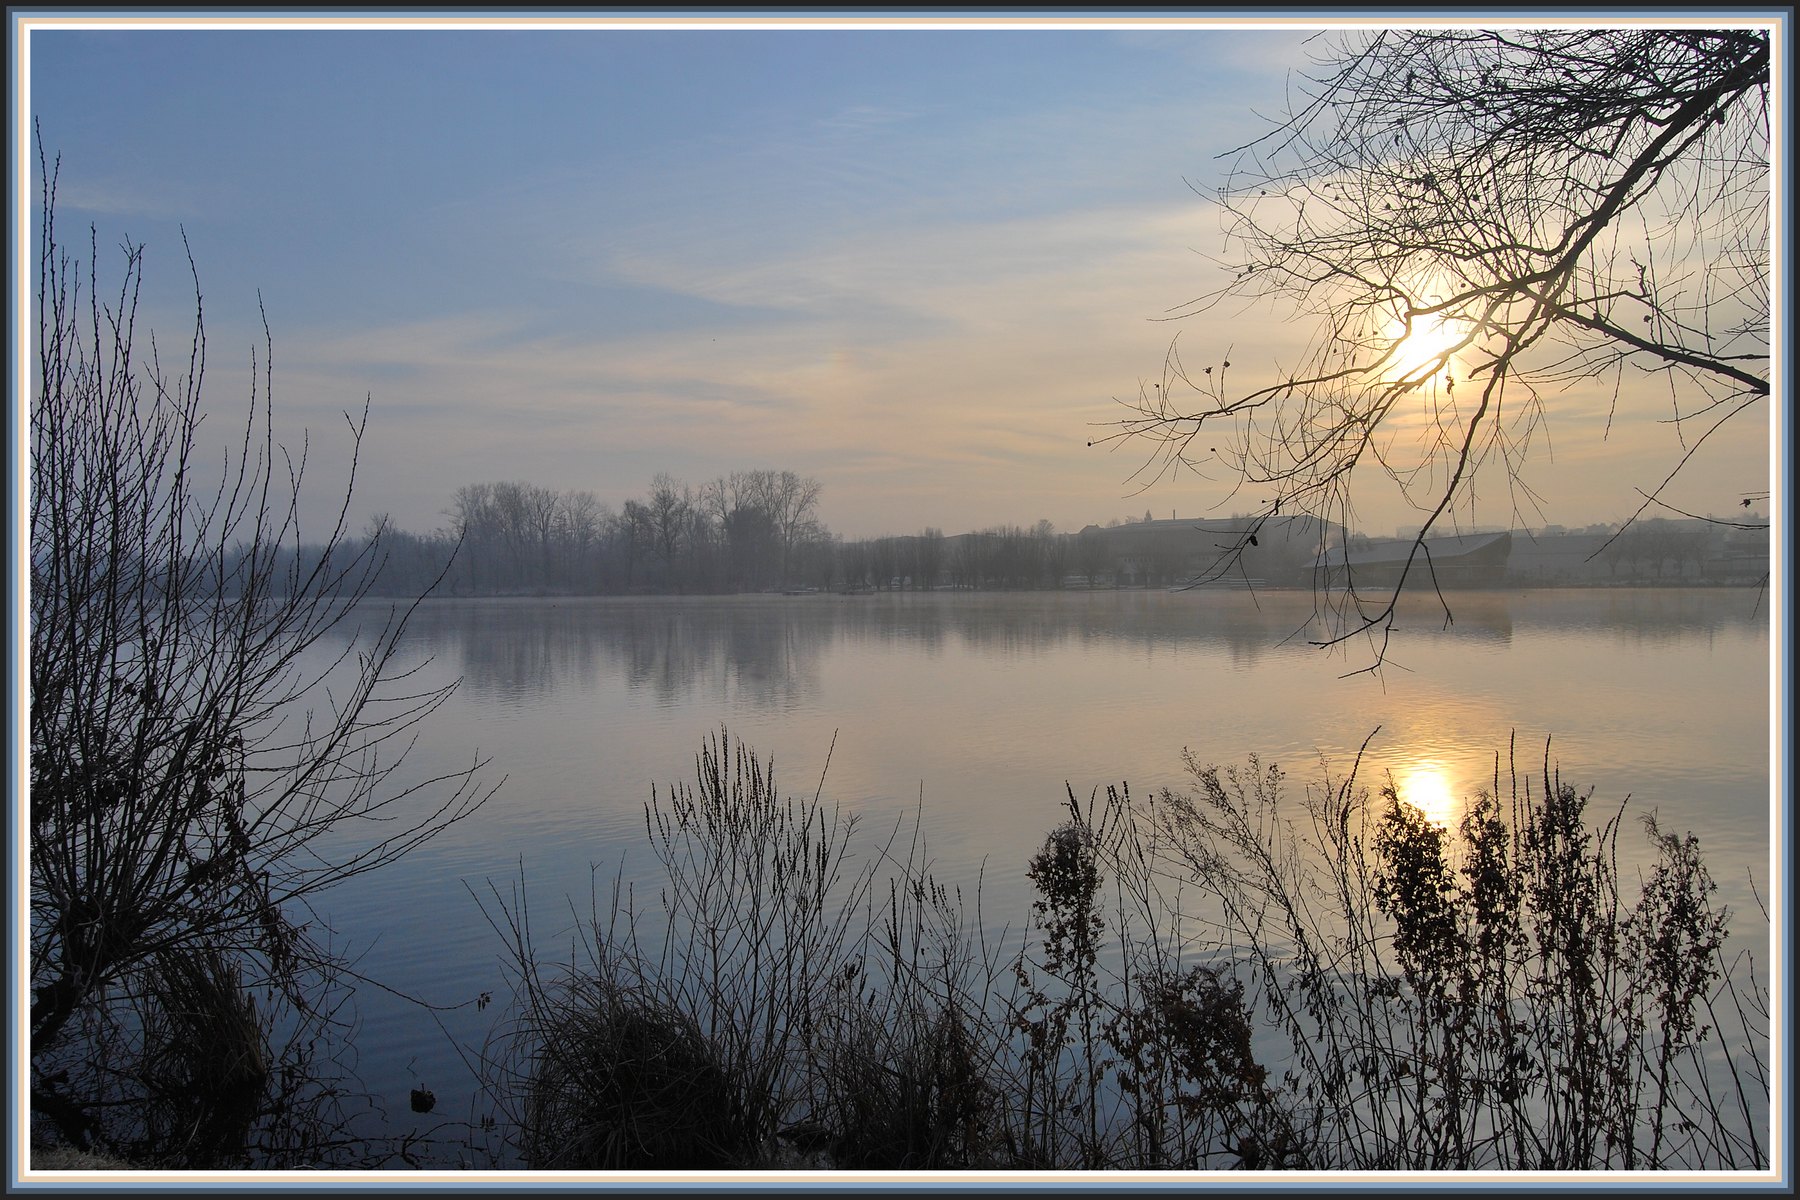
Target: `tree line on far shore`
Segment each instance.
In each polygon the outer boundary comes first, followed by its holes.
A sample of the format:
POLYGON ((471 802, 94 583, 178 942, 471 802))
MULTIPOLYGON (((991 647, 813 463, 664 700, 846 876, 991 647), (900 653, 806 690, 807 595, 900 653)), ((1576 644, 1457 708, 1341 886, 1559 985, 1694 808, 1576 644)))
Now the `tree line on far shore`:
MULTIPOLYGON (((1233 549, 1232 536, 1259 520, 1249 513, 1210 521, 1122 520, 1065 533, 1044 519, 1031 526, 1000 524, 953 535, 931 526, 914 533, 850 540, 833 533, 817 516, 822 484, 789 470, 734 471, 695 488, 663 471, 653 477, 647 494, 616 509, 586 489, 559 490, 525 482, 488 482, 457 487, 440 528, 423 534, 397 528, 385 514, 370 518, 360 535, 341 536, 329 553, 335 558, 371 558, 377 562, 376 594, 437 596, 727 594, 756 592, 968 589, 1007 590, 1093 586, 1174 586, 1215 574, 1222 558, 1263 584, 1306 586, 1321 551, 1333 545, 1355 552, 1373 545, 1368 537, 1307 520, 1260 526, 1262 536, 1255 550, 1233 549)), ((1717 518, 1677 521, 1653 517, 1621 528, 1603 525, 1515 538, 1511 575, 1518 584, 1697 581, 1718 575, 1723 555, 1750 553, 1738 567, 1766 571, 1766 529, 1717 518), (1757 545, 1746 552, 1732 548, 1753 535, 1757 545)), ((290 578, 318 587, 335 578, 322 545, 284 548, 290 578)))
MULTIPOLYGON (((526 482, 486 482, 456 488, 440 528, 423 534, 397 528, 385 514, 371 518, 360 536, 343 539, 333 551, 337 555, 364 553, 373 541, 382 562, 378 592, 451 596, 530 594, 711 594, 789 590, 1055 587, 1086 568, 1098 580, 1104 565, 1046 519, 1032 526, 1002 525, 951 537, 930 526, 915 534, 848 540, 833 533, 816 515, 823 485, 789 470, 732 471, 697 487, 659 471, 645 495, 615 509, 587 489, 560 490, 526 482)), ((312 569, 323 548, 302 546, 292 551, 299 578, 331 578, 312 569)))

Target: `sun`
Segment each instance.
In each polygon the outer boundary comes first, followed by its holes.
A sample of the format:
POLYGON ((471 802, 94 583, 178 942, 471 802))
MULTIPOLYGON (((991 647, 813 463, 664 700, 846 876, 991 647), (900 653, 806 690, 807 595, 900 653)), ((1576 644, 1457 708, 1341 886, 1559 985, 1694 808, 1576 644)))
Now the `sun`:
POLYGON ((1409 384, 1422 383, 1440 370, 1447 368, 1446 356, 1466 338, 1466 331, 1458 320, 1433 313, 1414 315, 1409 333, 1404 322, 1396 320, 1389 332, 1389 337, 1395 339, 1384 364, 1383 373, 1395 382, 1409 384))

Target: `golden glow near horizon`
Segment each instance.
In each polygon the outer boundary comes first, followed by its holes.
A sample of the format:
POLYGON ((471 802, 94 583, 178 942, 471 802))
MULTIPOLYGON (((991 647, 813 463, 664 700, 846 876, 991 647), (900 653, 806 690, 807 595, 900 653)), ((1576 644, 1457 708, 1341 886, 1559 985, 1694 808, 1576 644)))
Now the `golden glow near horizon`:
POLYGON ((1404 769, 1397 775, 1396 784, 1400 800, 1421 812, 1428 821, 1443 828, 1453 828, 1458 821, 1462 805, 1454 790, 1448 769, 1433 761, 1425 760, 1404 769))

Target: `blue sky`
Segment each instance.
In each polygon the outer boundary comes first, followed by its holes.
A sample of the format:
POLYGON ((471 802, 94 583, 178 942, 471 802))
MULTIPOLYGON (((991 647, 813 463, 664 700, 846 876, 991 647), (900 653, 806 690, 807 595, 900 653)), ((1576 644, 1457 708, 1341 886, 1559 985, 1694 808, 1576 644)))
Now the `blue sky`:
MULTIPOLYGON (((242 407, 260 292, 274 336, 276 403, 287 438, 312 430, 317 496, 331 496, 345 455, 340 410, 372 403, 355 513, 388 512, 405 528, 434 528, 457 485, 510 478, 592 491, 616 508, 663 470, 696 485, 733 469, 793 469, 825 483, 820 517, 848 537, 1050 520, 1063 529, 1142 512, 1205 516, 1225 491, 1191 479, 1135 494, 1139 451, 1089 448, 1086 441, 1159 366, 1173 336, 1194 356, 1231 349, 1244 362, 1290 359, 1305 335, 1263 313, 1169 324, 1157 318, 1218 282, 1204 256, 1223 249, 1218 218, 1199 193, 1225 170, 1219 156, 1258 134, 1284 108, 1289 72, 1306 64, 1308 28, 1235 29, 1196 24, 1174 29, 466 29, 49 29, 31 36, 30 111, 62 165, 58 219, 64 233, 98 224, 102 248, 128 238, 148 245, 146 313, 166 347, 183 337, 193 298, 180 243, 184 229, 205 291, 211 395, 224 413, 242 407)), ((1600 446, 1578 413, 1551 429, 1558 458, 1533 478, 1552 521, 1619 519, 1668 464, 1621 433, 1600 446)), ((1695 475, 1700 498, 1767 469, 1767 428, 1749 430, 1695 475)), ((1407 513, 1371 492, 1362 509, 1367 528, 1388 533, 1407 513)))

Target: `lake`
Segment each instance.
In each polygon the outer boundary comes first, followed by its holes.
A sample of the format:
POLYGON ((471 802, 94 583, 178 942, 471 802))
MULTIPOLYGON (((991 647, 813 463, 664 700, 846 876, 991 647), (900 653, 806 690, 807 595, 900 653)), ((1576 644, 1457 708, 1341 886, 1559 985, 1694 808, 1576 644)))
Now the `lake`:
MULTIPOLYGON (((1384 671, 1348 675, 1371 661, 1363 643, 1330 653, 1305 643, 1315 597, 1305 592, 1202 590, 429 601, 418 610, 403 650, 420 683, 461 678, 460 690, 423 729, 409 767, 421 774, 466 763, 477 747, 504 786, 487 806, 395 866, 329 893, 324 907, 366 974, 432 1004, 464 1006, 435 1016, 372 987, 358 993, 360 1073, 399 1130, 486 1113, 464 1061, 507 1007, 503 946, 472 895, 526 880, 540 944, 567 943, 571 907, 586 909, 594 873, 648 875, 643 808, 653 789, 690 781, 702 742, 722 727, 772 760, 783 792, 824 795, 878 831, 918 811, 935 873, 981 891, 985 924, 1019 930, 1030 916, 1026 863, 1061 817, 1066 799, 1125 781, 1136 796, 1183 783, 1182 749, 1208 764, 1280 763, 1296 793, 1319 777, 1321 758, 1340 775, 1368 739, 1362 779, 1376 787, 1389 775, 1433 817, 1453 821, 1459 800, 1505 771, 1508 742, 1515 739, 1521 774, 1541 774, 1546 747, 1565 780, 1595 791, 1591 813, 1655 812, 1666 830, 1696 832, 1739 934, 1766 960, 1767 934, 1754 894, 1771 880, 1770 649, 1768 598, 1754 589, 1594 589, 1447 593, 1455 622, 1429 597, 1403 608, 1384 671), (435 1091, 439 1109, 427 1118, 408 1112, 407 1093, 416 1085, 435 1091)), ((1642 841, 1628 822, 1621 852, 1642 841)))

